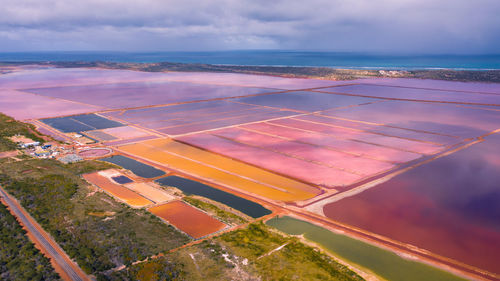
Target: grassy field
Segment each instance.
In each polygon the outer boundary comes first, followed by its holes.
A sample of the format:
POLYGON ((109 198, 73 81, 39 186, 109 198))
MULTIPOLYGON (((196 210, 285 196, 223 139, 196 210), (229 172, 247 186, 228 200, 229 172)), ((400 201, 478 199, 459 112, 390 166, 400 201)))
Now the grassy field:
POLYGON ((10 192, 47 231, 53 235, 56 240, 67 253, 76 260, 85 272, 97 274, 118 266, 140 260, 152 255, 178 247, 188 242, 190 239, 145 210, 138 210, 132 209, 116 201, 112 197, 100 192, 93 192, 79 174, 109 168, 111 164, 94 161, 86 161, 65 165, 51 159, 28 159, 21 161, 2 159, 0 163, 0 184, 10 192))
POLYGON ((339 234, 334 233, 328 230, 310 223, 286 216, 279 218, 274 218, 266 222, 269 225, 274 227, 283 232, 293 235, 304 235, 305 238, 318 244, 335 255, 369 270, 387 280, 397 280, 412 281, 429 280, 452 281, 465 280, 457 276, 422 263, 403 258, 395 253, 382 249, 358 240, 339 234))
POLYGON ((164 257, 138 264, 130 267, 126 270, 122 270, 117 272, 113 272, 107 279, 115 281, 128 280, 152 281, 161 280, 183 280, 183 274, 182 270, 183 268, 181 264, 173 263, 168 259, 164 257))
POLYGON ((262 223, 258 222, 238 230, 224 234, 216 238, 206 240, 199 244, 193 245, 168 254, 163 257, 129 267, 128 269, 114 274, 114 280, 122 280, 126 277, 132 280, 158 280, 159 276, 170 276, 166 280, 203 280, 207 281, 230 280, 364 280, 359 276, 328 256, 311 247, 305 245, 297 238, 283 236, 262 223))
POLYGON ((228 247, 233 254, 243 258, 248 259, 255 268, 262 280, 362 280, 362 278, 344 266, 338 263, 328 256, 311 247, 305 245, 295 238, 286 237, 271 231, 262 222, 249 225, 246 229, 241 229, 222 235, 217 239, 224 246, 228 247), (281 246, 283 247, 277 251, 276 249, 281 246))

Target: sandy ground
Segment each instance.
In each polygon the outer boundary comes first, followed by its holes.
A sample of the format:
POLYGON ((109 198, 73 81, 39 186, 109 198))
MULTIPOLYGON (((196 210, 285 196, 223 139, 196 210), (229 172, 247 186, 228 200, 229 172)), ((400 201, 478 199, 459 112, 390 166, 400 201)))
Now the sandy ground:
POLYGON ((156 186, 157 185, 153 183, 137 182, 132 183, 124 184, 124 186, 140 194, 144 197, 156 203, 161 203, 173 200, 175 197, 162 190, 160 187, 156 186))

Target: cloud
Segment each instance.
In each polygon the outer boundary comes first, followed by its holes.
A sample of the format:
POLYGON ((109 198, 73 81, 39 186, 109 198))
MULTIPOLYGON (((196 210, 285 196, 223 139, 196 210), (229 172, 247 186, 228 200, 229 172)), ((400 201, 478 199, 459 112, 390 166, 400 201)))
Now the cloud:
POLYGON ((57 0, 0 0, 0 51, 61 50, 110 50, 133 51, 254 49, 314 49, 340 51, 458 53, 491 53, 500 50, 500 1, 494 0, 381 0, 377 1, 367 0, 279 0, 275 1, 253 0, 220 0, 204 1, 182 0, 91 0, 79 1, 57 0))

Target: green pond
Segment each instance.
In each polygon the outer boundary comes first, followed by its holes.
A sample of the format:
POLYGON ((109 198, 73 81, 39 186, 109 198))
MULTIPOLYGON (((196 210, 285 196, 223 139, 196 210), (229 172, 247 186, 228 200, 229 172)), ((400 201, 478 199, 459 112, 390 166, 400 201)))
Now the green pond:
POLYGON ((299 235, 303 234, 306 239, 316 243, 340 258, 361 266, 371 271, 377 275, 387 280, 417 281, 428 280, 437 280, 441 281, 454 280, 466 280, 462 278, 447 272, 419 262, 403 258, 394 253, 361 241, 340 234, 334 233, 326 229, 301 220, 286 216, 282 217, 270 219, 266 224, 288 234, 295 235, 299 235))

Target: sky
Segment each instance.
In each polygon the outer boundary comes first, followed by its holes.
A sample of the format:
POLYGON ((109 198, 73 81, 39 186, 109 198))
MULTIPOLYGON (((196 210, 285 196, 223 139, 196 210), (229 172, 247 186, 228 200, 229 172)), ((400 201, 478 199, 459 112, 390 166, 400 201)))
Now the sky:
POLYGON ((500 54, 500 0, 272 0, 135 0, 0 0, 0 52, 25 51, 121 51, 196 51, 262 49, 305 50, 399 53, 500 54))

